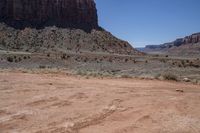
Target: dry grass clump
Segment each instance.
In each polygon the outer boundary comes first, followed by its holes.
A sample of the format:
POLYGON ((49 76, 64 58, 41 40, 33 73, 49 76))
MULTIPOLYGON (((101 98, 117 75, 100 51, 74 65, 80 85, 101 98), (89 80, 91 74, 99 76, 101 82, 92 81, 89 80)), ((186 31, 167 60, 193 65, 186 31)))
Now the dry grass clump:
POLYGON ((132 76, 125 74, 121 75, 120 74, 120 78, 132 78, 132 76))
POLYGON ((109 72, 103 71, 105 72, 101 71, 91 71, 83 70, 79 70, 74 73, 77 75, 83 76, 96 77, 113 77, 114 75, 114 74, 109 72))

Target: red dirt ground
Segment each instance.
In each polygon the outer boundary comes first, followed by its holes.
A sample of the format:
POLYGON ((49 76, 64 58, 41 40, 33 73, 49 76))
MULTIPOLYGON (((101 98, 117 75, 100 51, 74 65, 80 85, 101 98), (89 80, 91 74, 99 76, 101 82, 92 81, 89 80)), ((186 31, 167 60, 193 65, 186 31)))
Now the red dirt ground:
POLYGON ((115 79, 103 78, 105 79, 91 78, 87 79, 83 77, 73 76, 68 76, 64 74, 34 74, 15 72, 0 72, 0 132, 3 133, 200 133, 200 86, 182 83, 151 80, 127 79, 115 79), (184 90, 184 92, 177 92, 176 89, 184 90))

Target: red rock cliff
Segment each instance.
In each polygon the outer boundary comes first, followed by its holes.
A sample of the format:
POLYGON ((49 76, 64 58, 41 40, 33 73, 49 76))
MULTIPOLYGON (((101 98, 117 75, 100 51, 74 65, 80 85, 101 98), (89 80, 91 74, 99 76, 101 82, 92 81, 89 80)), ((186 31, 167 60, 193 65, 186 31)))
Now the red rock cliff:
POLYGON ((98 27, 98 21, 96 7, 94 0, 0 0, 0 21, 3 22, 7 23, 7 24, 16 28, 23 28, 28 26, 31 27, 41 28, 47 26, 55 25, 59 27, 63 27, 78 28, 83 29, 88 31, 92 29, 97 29, 98 27))
POLYGON ((192 34, 191 36, 188 36, 184 38, 184 42, 185 44, 192 43, 199 43, 200 41, 200 33, 194 33, 196 34, 192 34))

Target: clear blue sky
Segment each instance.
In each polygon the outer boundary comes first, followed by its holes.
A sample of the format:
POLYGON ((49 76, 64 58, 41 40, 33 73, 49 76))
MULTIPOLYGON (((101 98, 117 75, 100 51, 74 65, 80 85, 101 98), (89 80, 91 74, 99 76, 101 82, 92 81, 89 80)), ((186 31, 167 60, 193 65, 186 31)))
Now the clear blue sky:
POLYGON ((177 38, 186 36, 196 32, 200 32, 200 0, 95 0, 97 5, 100 26, 109 31, 116 36, 124 40, 126 40, 130 43, 135 47, 142 47, 148 44, 158 44, 167 42, 175 40, 177 38))

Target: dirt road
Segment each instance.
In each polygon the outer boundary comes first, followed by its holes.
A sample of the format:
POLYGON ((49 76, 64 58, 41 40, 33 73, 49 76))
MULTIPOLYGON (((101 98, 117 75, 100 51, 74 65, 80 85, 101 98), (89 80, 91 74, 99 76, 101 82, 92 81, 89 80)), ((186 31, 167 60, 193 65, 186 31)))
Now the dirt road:
POLYGON ((68 76, 64 74, 32 74, 16 72, 0 72, 0 132, 3 133, 72 133, 200 133, 200 86, 188 84, 172 82, 149 80, 127 79, 103 79, 91 78, 87 79, 83 77, 72 76, 68 76), (177 92, 176 89, 181 89, 185 92, 177 92))

